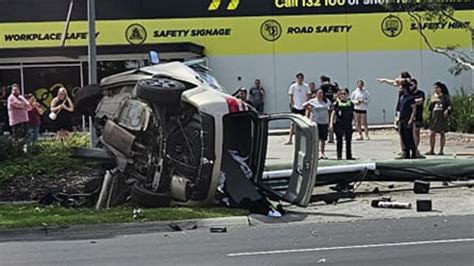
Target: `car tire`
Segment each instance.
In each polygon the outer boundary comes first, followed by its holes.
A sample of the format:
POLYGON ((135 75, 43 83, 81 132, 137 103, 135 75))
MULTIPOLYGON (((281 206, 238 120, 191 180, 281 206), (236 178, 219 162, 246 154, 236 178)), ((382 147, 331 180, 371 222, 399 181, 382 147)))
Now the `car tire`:
POLYGON ((183 127, 185 132, 179 128, 169 135, 167 142, 167 154, 176 161, 180 162, 173 165, 178 174, 189 178, 193 181, 197 175, 197 170, 200 166, 202 154, 202 147, 203 145, 201 135, 202 127, 199 114, 194 114, 188 122, 183 127), (185 166, 190 164, 192 167, 185 166))
POLYGON ((161 207, 166 207, 170 205, 171 200, 170 195, 166 193, 154 192, 146 188, 145 184, 141 182, 135 182, 131 188, 130 198, 137 204, 143 207, 148 207, 152 208, 161 207))
POLYGON ((87 116, 94 117, 97 106, 104 96, 103 92, 99 85, 95 84, 95 85, 86 86, 76 92, 74 96, 74 100, 75 110, 81 114, 87 116))
POLYGON ((149 79, 141 80, 137 83, 136 88, 136 95, 137 97, 150 102, 163 105, 172 105, 179 104, 181 100, 181 96, 184 91, 188 89, 184 83, 174 80, 166 78, 158 78, 154 79, 149 79))

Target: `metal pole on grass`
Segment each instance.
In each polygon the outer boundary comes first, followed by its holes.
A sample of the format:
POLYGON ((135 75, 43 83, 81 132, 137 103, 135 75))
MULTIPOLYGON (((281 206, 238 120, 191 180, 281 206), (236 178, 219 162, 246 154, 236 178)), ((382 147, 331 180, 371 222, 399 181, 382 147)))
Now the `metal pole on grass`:
MULTIPOLYGON (((95 20, 96 22, 95 5, 95 0, 87 0, 88 20, 88 80, 89 85, 96 84, 97 82, 97 62, 96 35, 95 20)), ((90 144, 93 148, 97 142, 97 138, 95 130, 92 123, 92 119, 89 118, 90 144)))

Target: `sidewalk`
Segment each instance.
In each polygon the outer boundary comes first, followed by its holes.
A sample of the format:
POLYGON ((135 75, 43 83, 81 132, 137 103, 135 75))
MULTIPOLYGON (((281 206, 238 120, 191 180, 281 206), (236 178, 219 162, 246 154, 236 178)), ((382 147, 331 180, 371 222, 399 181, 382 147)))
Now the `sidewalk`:
MULTIPOLYGON (((401 150, 398 133, 393 129, 382 129, 380 130, 370 131, 370 140, 359 141, 353 140, 352 145, 353 157, 365 162, 370 161, 391 160, 398 156, 401 150)), ((288 140, 288 135, 270 135, 267 154, 267 165, 280 164, 286 164, 290 165, 293 161, 294 148, 293 145, 284 145, 288 140)), ((444 156, 427 156, 427 159, 436 158, 452 158, 459 153, 470 153, 474 154, 474 135, 470 135, 453 133, 447 133, 447 142, 445 147, 444 156)), ((429 151, 429 131, 422 131, 419 150, 423 153, 429 151)), ((336 145, 333 143, 326 143, 326 155, 332 163, 337 158, 336 151, 336 145)), ((435 153, 439 152, 439 135, 437 138, 435 153)), ((357 133, 353 133, 353 139, 357 138, 357 133)), ((324 165, 325 161, 320 161, 320 165, 324 165)))
MULTIPOLYGON (((362 184, 357 191, 365 193, 365 195, 359 195, 353 199, 342 199, 336 204, 327 204, 323 202, 314 202, 307 208, 300 208, 293 206, 289 206, 290 213, 278 220, 258 215, 251 215, 251 225, 260 224, 294 222, 312 223, 350 221, 360 219, 397 219, 405 217, 413 217, 474 214, 474 188, 465 187, 456 187, 452 185, 446 186, 440 183, 431 184, 430 194, 413 194, 413 182, 397 183, 368 182, 362 184), (394 200, 411 203, 413 208, 408 210, 392 209, 383 209, 373 208, 370 204, 372 200, 383 197, 390 197, 394 200), (431 199, 433 204, 433 212, 416 212, 416 199, 431 199), (381 193, 370 193, 377 188, 381 193)), ((383 129, 370 132, 371 140, 353 141, 353 156, 362 162, 391 160, 398 156, 400 150, 399 137, 396 131, 392 129, 383 129)), ((293 161, 294 147, 284 144, 289 138, 285 135, 271 135, 267 157, 268 164, 285 164, 290 165, 293 161)), ((444 156, 427 156, 427 160, 439 158, 455 158, 455 154, 461 153, 474 154, 474 135, 468 135, 448 133, 444 156)), ((336 163, 336 144, 326 144, 326 154, 331 160, 320 160, 319 166, 336 163)), ((422 131, 422 137, 419 150, 423 153, 429 150, 429 131, 422 131)), ((334 192, 327 187, 316 187, 312 195, 319 195, 334 192)), ((439 145, 439 138, 438 136, 435 150, 437 153, 439 145)), ((464 156, 463 159, 474 158, 474 156, 464 156)))

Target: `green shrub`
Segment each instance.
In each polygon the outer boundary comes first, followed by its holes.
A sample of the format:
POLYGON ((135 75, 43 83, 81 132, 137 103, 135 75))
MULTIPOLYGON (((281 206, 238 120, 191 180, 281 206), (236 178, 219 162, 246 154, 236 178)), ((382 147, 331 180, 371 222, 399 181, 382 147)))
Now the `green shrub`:
POLYGON ((83 170, 92 168, 92 164, 78 159, 70 158, 72 148, 77 147, 87 147, 89 142, 87 134, 75 134, 65 142, 61 142, 54 140, 48 140, 40 141, 34 145, 30 153, 25 154, 20 150, 14 148, 9 140, 0 143, 1 157, 5 159, 0 161, 0 185, 13 179, 17 176, 32 176, 40 174, 53 176, 58 173, 65 171, 83 170))
POLYGON ((88 135, 76 133, 66 140, 67 141, 62 142, 54 140, 47 140, 39 142, 36 144, 31 153, 32 155, 37 156, 41 155, 45 156, 66 155, 70 155, 72 148, 79 147, 83 148, 89 146, 89 139, 88 135))
POLYGON ((459 94, 451 96, 451 99, 453 111, 450 117, 449 122, 449 127, 450 131, 456 131, 466 133, 474 133, 474 94, 466 95, 459 94))
POLYGON ((20 146, 15 144, 11 138, 5 136, 1 136, 3 137, 0 137, 0 162, 2 162, 15 159, 23 156, 23 152, 20 146))

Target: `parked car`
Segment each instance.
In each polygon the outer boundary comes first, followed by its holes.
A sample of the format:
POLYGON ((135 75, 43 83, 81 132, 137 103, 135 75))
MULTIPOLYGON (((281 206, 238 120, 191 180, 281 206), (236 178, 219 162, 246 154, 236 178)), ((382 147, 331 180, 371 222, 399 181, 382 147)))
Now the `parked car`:
POLYGON ((245 163, 251 170, 251 181, 259 191, 269 198, 284 201, 301 206, 307 206, 315 184, 317 165, 317 140, 316 125, 304 117, 291 114, 274 114, 260 115, 250 106, 225 92, 208 70, 199 63, 188 63, 172 62, 141 68, 104 78, 99 85, 86 87, 77 94, 76 101, 77 109, 84 114, 93 116, 95 128, 99 137, 98 149, 90 150, 87 157, 110 157, 115 162, 105 179, 98 205, 103 206, 113 205, 121 201, 128 195, 136 202, 144 206, 153 207, 176 205, 197 206, 214 204, 220 176, 228 170, 223 162, 230 150, 245 158, 245 163), (268 122, 281 119, 291 120, 296 129, 295 152, 295 160, 292 172, 285 187, 277 187, 263 176, 269 132, 268 122), (117 192, 109 191, 112 186, 123 188, 117 192))

